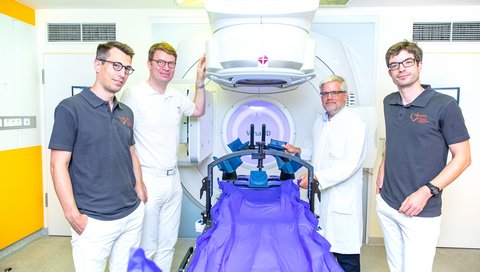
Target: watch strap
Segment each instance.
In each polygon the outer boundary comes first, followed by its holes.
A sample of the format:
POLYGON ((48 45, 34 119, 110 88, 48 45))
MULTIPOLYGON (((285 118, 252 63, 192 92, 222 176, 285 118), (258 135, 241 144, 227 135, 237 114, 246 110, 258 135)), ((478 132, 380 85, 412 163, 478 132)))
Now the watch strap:
POLYGON ((437 195, 440 191, 440 189, 436 186, 429 182, 429 183, 426 184, 427 188, 428 187, 430 191, 433 196, 437 195))

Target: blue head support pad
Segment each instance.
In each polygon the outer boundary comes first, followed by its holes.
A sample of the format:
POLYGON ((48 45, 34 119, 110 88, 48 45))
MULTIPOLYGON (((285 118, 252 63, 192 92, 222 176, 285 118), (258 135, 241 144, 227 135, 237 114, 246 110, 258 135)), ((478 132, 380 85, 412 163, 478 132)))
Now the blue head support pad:
MULTIPOLYGON (((294 174, 298 169, 302 167, 302 165, 295 161, 290 160, 284 161, 281 157, 277 156, 275 156, 276 161, 278 166, 278 169, 287 174, 294 174)), ((295 156, 299 158, 300 158, 300 154, 296 152, 295 156)))
POLYGON ((281 151, 283 151, 286 149, 282 146, 288 143, 286 142, 273 139, 272 140, 271 138, 270 143, 268 146, 269 148, 281 151))
MULTIPOLYGON (((274 156, 276 160, 278 167, 278 169, 287 174, 294 174, 298 169, 302 167, 302 165, 294 161, 292 161, 288 159, 282 158, 278 156, 274 156)), ((283 151, 286 149, 282 146, 288 143, 287 142, 271 139, 271 141, 268 147, 279 151, 283 151)), ((300 159, 300 155, 297 153, 294 155, 300 159)))
MULTIPOLYGON (((236 170, 243 162, 240 157, 234 157, 229 159, 218 164, 218 167, 222 172, 227 173, 232 173, 236 171, 236 170)), ((237 139, 230 143, 228 145, 231 151, 235 152, 244 149, 249 144, 247 141, 244 145, 238 137, 237 139)), ((217 161, 218 158, 214 156, 213 159, 217 161)))
POLYGON ((250 171, 250 175, 249 186, 252 187, 268 187, 268 177, 266 172, 265 171, 261 171, 254 170, 250 171))
MULTIPOLYGON (((227 173, 232 173, 243 163, 240 158, 236 157, 229 159, 218 164, 218 167, 220 171, 227 173)), ((215 160, 219 159, 217 157, 213 156, 213 159, 215 160)))
POLYGON ((248 140, 246 143, 242 143, 240 139, 238 137, 237 139, 233 141, 227 145, 230 149, 230 150, 234 152, 245 149, 249 144, 248 140))

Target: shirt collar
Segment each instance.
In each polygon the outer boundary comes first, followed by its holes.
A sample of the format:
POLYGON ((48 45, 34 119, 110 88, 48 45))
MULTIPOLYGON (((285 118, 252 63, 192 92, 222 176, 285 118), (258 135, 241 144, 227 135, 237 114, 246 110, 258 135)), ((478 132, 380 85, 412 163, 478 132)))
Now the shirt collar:
POLYGON ((328 122, 335 118, 336 117, 342 114, 343 114, 343 113, 347 108, 347 107, 345 104, 344 107, 331 118, 333 119, 330 119, 327 112, 325 112, 322 114, 322 118, 323 122, 328 122))
MULTIPOLYGON (((91 88, 84 88, 84 89, 80 94, 92 107, 96 108, 101 106, 106 103, 108 103, 108 101, 106 101, 97 96, 92 90, 91 92, 91 88)), ((113 98, 113 108, 116 108, 117 106, 121 109, 123 109, 123 107, 118 101, 115 95, 113 98)))
MULTIPOLYGON (((147 81, 144 81, 144 83, 147 87, 146 90, 147 95, 161 95, 163 94, 161 94, 153 89, 148 83, 147 81)), ((167 87, 164 94, 163 95, 166 98, 171 97, 173 96, 172 91, 167 87)))
POLYGON ((100 106, 104 104, 105 102, 104 100, 100 98, 89 88, 85 88, 80 94, 91 106, 95 108, 100 106))
POLYGON ((329 120, 329 118, 327 112, 324 112, 322 115, 322 121, 324 122, 328 122, 329 120))
MULTIPOLYGON (((431 98, 434 94, 433 90, 430 85, 425 85, 421 85, 425 90, 418 95, 415 99, 415 100, 411 102, 408 106, 408 107, 412 106, 419 107, 426 107, 431 98)), ((399 105, 403 107, 407 105, 403 105, 402 100, 402 99, 399 92, 396 92, 392 97, 389 102, 390 105, 399 105)))

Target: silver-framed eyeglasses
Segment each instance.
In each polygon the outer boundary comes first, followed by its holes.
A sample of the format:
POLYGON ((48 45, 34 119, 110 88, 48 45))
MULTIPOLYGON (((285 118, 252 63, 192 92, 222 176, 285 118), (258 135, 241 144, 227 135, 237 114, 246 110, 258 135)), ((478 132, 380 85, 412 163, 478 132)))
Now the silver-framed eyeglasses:
POLYGON ((111 63, 114 70, 116 71, 120 71, 124 68, 125 68, 125 72, 127 75, 131 75, 134 71, 134 69, 130 66, 126 66, 119 62, 109 61, 110 60, 101 59, 97 58, 97 60, 104 62, 106 62, 111 63))
POLYGON ((320 94, 322 98, 327 98, 330 94, 330 96, 335 98, 338 97, 339 94, 342 94, 346 92, 344 91, 331 91, 329 92, 320 92, 320 94))
POLYGON ((174 68, 176 67, 176 62, 172 61, 167 61, 160 59, 156 60, 154 59, 150 59, 150 61, 156 62, 158 67, 158 68, 162 68, 163 67, 167 64, 169 68, 173 69, 174 68))
POLYGON ((413 66, 417 61, 416 59, 412 58, 408 58, 400 62, 393 62, 389 64, 387 66, 390 71, 398 70, 400 67, 400 65, 403 65, 405 68, 413 66))

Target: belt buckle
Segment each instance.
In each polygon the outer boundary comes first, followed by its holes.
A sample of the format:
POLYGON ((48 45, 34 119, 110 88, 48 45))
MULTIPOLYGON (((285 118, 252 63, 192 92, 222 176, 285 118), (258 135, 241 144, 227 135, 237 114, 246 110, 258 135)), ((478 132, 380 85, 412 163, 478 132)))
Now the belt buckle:
POLYGON ((168 169, 166 172, 167 177, 168 176, 173 175, 175 174, 175 170, 177 169, 173 168, 172 169, 168 169))

